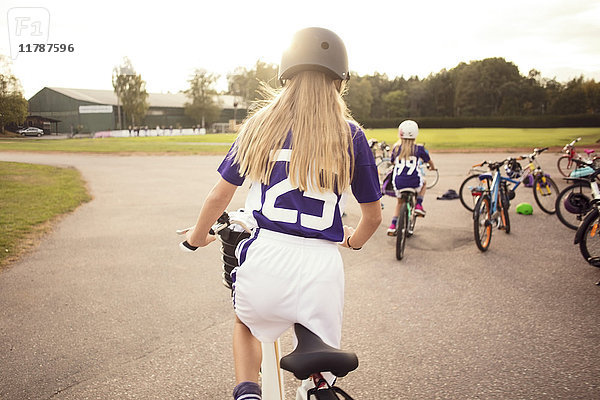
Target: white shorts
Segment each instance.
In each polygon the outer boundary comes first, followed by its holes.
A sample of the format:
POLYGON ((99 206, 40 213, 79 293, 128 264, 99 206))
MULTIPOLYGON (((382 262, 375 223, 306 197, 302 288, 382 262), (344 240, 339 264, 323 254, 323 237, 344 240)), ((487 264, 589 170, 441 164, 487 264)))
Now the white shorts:
POLYGON ((261 229, 257 229, 252 237, 240 243, 236 252, 241 265, 232 272, 235 312, 239 318, 261 342, 272 343, 294 323, 299 323, 318 335, 325 343, 336 348, 340 348, 344 291, 344 278, 343 265, 337 243, 319 239, 308 239, 261 229))

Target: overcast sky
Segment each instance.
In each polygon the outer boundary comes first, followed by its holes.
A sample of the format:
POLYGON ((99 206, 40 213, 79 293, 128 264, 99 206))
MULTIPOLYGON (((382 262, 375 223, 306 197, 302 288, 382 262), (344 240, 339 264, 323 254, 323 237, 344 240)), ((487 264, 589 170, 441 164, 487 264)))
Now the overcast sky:
POLYGON ((136 71, 142 75, 150 92, 175 92, 187 89, 187 82, 195 68, 202 68, 222 76, 218 89, 226 89, 225 77, 238 66, 250 67, 259 59, 278 64, 280 55, 294 32, 307 26, 322 26, 337 32, 346 43, 351 70, 360 74, 385 73, 390 77, 416 75, 423 78, 442 69, 452 69, 459 63, 491 57, 502 57, 515 64, 523 76, 534 67, 546 77, 564 82, 580 75, 600 81, 600 0, 505 0, 501 1, 441 0, 384 0, 344 1, 310 0, 297 1, 273 0, 149 1, 27 1, 3 0, 0 6, 0 53, 12 57, 11 71, 20 79, 27 99, 46 86, 112 90, 111 79, 112 69, 126 56, 130 58, 136 71), (73 44, 74 51, 61 53, 18 53, 18 45, 45 41, 35 34, 48 32, 48 43, 73 44))

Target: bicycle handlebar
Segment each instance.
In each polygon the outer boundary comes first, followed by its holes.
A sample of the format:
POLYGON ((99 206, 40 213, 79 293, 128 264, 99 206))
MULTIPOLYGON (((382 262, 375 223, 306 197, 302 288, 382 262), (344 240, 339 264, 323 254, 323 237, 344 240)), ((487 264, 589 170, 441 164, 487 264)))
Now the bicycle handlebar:
MULTIPOLYGON (((251 232, 251 228, 249 226, 248 221, 243 221, 241 217, 237 218, 236 219, 235 215, 231 217, 225 210, 223 213, 212 226, 209 231, 209 234, 214 235, 218 234, 224 229, 232 225, 239 225, 243 230, 247 232, 251 232)), ((180 249, 187 252, 191 251, 195 251, 197 247, 190 245, 186 240, 180 244, 180 249)), ((194 226, 188 228, 175 231, 179 235, 185 235, 189 231, 195 228, 194 226)), ((242 215, 238 213, 237 215, 242 215)))
POLYGON ((571 142, 567 144, 563 147, 563 151, 568 151, 569 149, 574 147, 577 142, 581 140, 581 137, 578 137, 571 142))
POLYGON ((531 161, 533 160, 539 155, 543 152, 549 149, 549 147, 546 147, 542 148, 534 148, 533 152, 531 154, 527 155, 522 155, 515 159, 519 160, 523 160, 528 159, 531 161))

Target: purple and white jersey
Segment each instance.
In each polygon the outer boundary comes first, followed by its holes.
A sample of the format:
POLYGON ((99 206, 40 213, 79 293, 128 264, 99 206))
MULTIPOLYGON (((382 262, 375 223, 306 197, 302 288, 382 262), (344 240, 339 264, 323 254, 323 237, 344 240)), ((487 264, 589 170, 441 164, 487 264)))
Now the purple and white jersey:
MULTIPOLYGON (((290 136, 282 149, 276 152, 276 162, 271 174, 269 185, 253 182, 246 200, 245 211, 251 210, 259 228, 301 237, 322 239, 337 242, 343 241, 343 230, 342 215, 346 200, 346 193, 320 192, 316 190, 303 192, 292 186, 287 173, 292 150, 290 148, 290 136)), ((381 197, 381 193, 377 170, 372 153, 362 129, 350 123, 353 137, 354 161, 354 175, 351 184, 352 193, 359 203, 367 203, 375 201, 381 197)), ((240 176, 238 164, 234 164, 234 156, 231 149, 217 170, 225 180, 234 185, 241 186, 246 178, 240 176)))
POLYGON ((423 145, 415 145, 414 151, 412 156, 406 160, 398 158, 401 150, 401 146, 394 147, 391 156, 391 161, 394 165, 393 180, 394 186, 396 189, 407 188, 411 187, 416 188, 421 186, 423 181, 419 164, 420 160, 427 162, 431 160, 428 152, 423 145))

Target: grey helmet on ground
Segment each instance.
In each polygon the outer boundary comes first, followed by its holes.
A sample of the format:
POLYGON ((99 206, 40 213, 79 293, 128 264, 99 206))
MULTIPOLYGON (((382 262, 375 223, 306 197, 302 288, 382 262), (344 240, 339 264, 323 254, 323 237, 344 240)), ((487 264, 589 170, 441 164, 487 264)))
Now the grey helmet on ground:
POLYGON ((294 34, 290 48, 285 50, 282 56, 278 76, 282 84, 300 71, 312 70, 321 71, 335 80, 349 80, 348 58, 344 43, 338 35, 328 29, 316 27, 311 27, 300 30, 294 34))

